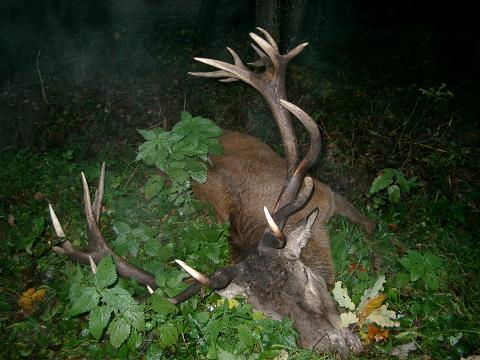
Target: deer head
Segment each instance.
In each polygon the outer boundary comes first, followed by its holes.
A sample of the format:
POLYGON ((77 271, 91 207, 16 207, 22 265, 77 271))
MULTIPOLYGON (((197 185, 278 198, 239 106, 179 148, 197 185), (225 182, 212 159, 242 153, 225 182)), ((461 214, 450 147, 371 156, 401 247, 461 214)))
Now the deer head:
MULTIPOLYGON (((185 301, 206 286, 214 289, 224 296, 243 296, 257 309, 274 318, 280 319, 286 316, 292 318, 299 333, 302 346, 320 351, 359 352, 363 348, 358 338, 347 329, 341 327, 337 310, 329 294, 325 280, 310 270, 300 259, 301 249, 307 244, 312 226, 318 214, 317 208, 293 226, 285 228, 287 219, 302 208, 308 200, 313 190, 313 180, 305 175, 320 151, 320 133, 313 119, 300 108, 285 100, 285 73, 287 64, 304 49, 307 44, 301 44, 283 56, 279 54, 277 44, 265 30, 258 28, 266 39, 252 33, 251 37, 256 44, 252 46, 261 59, 251 65, 264 70, 260 72, 250 71, 232 49, 228 48, 234 59, 234 64, 202 58, 196 60, 220 69, 215 71, 189 74, 229 81, 241 80, 257 89, 264 97, 271 108, 282 138, 286 153, 288 175, 272 213, 263 208, 269 225, 257 243, 257 247, 238 263, 219 269, 209 276, 200 273, 180 260, 175 261, 193 277, 193 283, 185 291, 168 300, 175 304, 185 301), (299 160, 297 143, 291 120, 292 113, 307 130, 310 138, 310 147, 303 159, 299 160)), ((114 253, 105 241, 100 231, 100 221, 104 188, 105 168, 103 164, 99 183, 92 206, 87 182, 82 172, 84 204, 88 227, 89 253, 75 249, 69 241, 65 241, 62 246, 53 248, 58 252, 66 255, 79 262, 88 264, 91 258, 97 264, 105 255, 112 255, 116 262, 119 274, 125 277, 135 279, 140 283, 153 289, 157 287, 153 275, 129 263, 114 253)), ((50 205, 50 213, 57 236, 64 237, 64 233, 54 211, 50 205)))

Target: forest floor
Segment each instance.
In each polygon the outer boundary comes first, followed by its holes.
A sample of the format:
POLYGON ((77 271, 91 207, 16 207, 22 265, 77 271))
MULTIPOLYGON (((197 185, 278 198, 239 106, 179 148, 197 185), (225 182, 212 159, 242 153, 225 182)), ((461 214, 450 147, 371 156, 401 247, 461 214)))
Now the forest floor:
MULTIPOLYGON (((245 131, 260 137, 281 153, 281 146, 267 108, 257 94, 243 86, 190 78, 185 74, 198 68, 190 59, 200 53, 216 58, 227 55, 190 47, 188 30, 177 49, 173 40, 150 51, 159 55, 140 65, 127 52, 129 46, 119 47, 102 70, 93 71, 86 53, 56 69, 51 52, 33 68, 33 82, 13 81, 4 84, 0 92, 0 113, 3 123, 2 143, 9 142, 0 151, 0 251, 0 337, 2 358, 147 358, 287 359, 335 358, 335 355, 317 355, 296 346, 296 333, 290 321, 277 322, 263 317, 241 301, 222 303, 216 295, 194 298, 176 309, 169 306, 162 297, 179 291, 184 274, 170 263, 175 257, 183 259, 207 273, 228 262, 228 228, 218 224, 192 201, 188 189, 177 204, 161 204, 168 196, 150 180, 153 170, 135 159, 142 139, 137 129, 163 128, 168 131, 180 120, 182 110, 211 119, 224 129, 245 131), (161 289, 152 299, 138 285, 121 280, 94 291, 117 288, 131 306, 127 310, 138 315, 139 323, 121 316, 125 309, 111 308, 106 320, 81 296, 96 280, 90 271, 51 251, 64 240, 55 237, 48 215, 48 203, 53 203, 70 241, 77 246, 86 244, 85 223, 81 202, 80 172, 84 171, 88 179, 97 179, 102 162, 108 163, 103 230, 108 241, 125 256, 155 272, 161 289)), ((368 57, 360 52, 341 56, 341 49, 330 48, 327 55, 321 55, 324 49, 315 42, 289 70, 289 97, 313 116, 323 131, 323 155, 313 169, 314 175, 348 197, 379 225, 372 237, 337 217, 329 223, 337 276, 357 307, 363 294, 376 286, 385 297, 382 301, 398 318, 392 323, 363 325, 356 328, 366 347, 360 358, 387 358, 402 345, 411 349, 410 357, 445 359, 478 354, 480 342, 479 156, 480 135, 475 107, 466 88, 443 80, 435 71, 425 75, 421 61, 414 60, 408 73, 404 62, 394 65, 388 48, 373 49, 368 57)), ((246 53, 244 39, 232 46, 246 53)), ((301 148, 307 146, 305 134, 300 133, 301 148)), ((415 50, 395 49, 406 57, 415 50)), ((115 33, 116 40, 127 34, 115 33)))

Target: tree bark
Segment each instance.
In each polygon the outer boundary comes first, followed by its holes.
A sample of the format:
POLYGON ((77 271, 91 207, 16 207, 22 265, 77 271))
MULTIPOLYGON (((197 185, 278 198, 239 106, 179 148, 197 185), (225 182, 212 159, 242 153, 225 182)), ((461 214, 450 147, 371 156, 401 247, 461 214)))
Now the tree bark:
POLYGON ((263 28, 268 31, 277 42, 280 42, 280 24, 281 20, 280 11, 280 0, 257 0, 255 7, 255 21, 256 25, 263 28))

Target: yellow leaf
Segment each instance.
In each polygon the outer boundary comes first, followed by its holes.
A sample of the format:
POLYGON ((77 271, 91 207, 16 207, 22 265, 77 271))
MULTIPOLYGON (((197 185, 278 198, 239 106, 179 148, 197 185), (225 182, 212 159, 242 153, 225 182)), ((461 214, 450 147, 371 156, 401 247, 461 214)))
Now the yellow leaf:
POLYGON ((373 311, 377 309, 382 305, 386 298, 387 297, 383 294, 378 294, 367 301, 360 310, 358 314, 359 321, 359 326, 362 326, 366 319, 373 311))
POLYGON ((252 317, 254 320, 258 320, 265 319, 266 317, 262 312, 258 311, 253 311, 252 317))
POLYGON ((30 288, 21 294, 17 303, 19 307, 20 307, 26 312, 32 312, 34 308, 35 303, 40 301, 44 299, 45 295, 45 289, 41 288, 42 289, 35 290, 34 288, 30 288))
POLYGON ((230 309, 238 307, 240 304, 236 299, 232 298, 230 299, 228 299, 228 305, 230 309))

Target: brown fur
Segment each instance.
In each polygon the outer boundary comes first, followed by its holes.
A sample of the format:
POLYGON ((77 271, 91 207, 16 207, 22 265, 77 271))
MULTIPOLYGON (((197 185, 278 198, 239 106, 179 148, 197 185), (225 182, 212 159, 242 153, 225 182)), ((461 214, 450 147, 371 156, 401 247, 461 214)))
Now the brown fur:
MULTIPOLYGON (((238 132, 231 132, 222 136, 220 141, 224 149, 224 155, 211 157, 211 163, 206 184, 195 184, 194 193, 199 200, 212 204, 219 221, 231 221, 231 232, 232 260, 236 264, 256 248, 267 225, 263 210, 263 205, 272 210, 286 179, 286 162, 267 145, 257 138, 238 132)), ((305 208, 290 217, 286 225, 287 229, 304 217, 315 208, 319 207, 319 214, 312 230, 310 239, 306 247, 302 250, 301 257, 302 262, 318 275, 322 276, 330 288, 334 282, 334 272, 326 223, 335 212, 362 226, 369 232, 374 231, 375 223, 363 215, 344 197, 332 191, 330 187, 314 179, 314 193, 305 208)))

